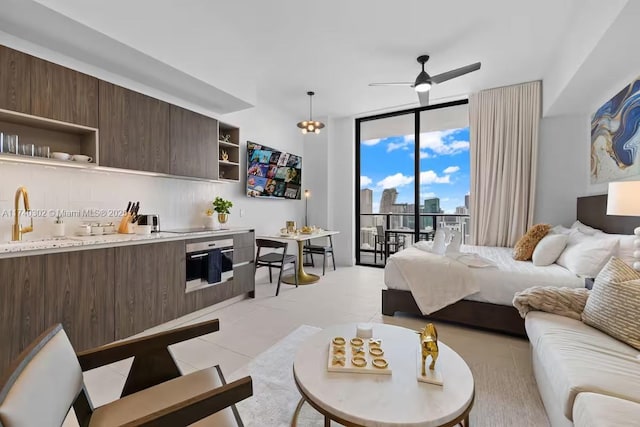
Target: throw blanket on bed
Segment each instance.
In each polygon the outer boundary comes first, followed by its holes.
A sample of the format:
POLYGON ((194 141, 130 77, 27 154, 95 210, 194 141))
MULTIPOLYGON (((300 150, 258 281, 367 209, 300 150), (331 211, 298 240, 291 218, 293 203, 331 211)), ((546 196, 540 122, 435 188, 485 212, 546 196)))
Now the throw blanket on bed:
POLYGON ((469 269, 466 265, 452 258, 424 251, 413 247, 409 247, 401 252, 403 257, 393 257, 417 304, 423 314, 430 314, 479 291, 477 284, 471 279, 469 269), (447 276, 442 276, 445 271, 447 276))
POLYGON ((524 318, 528 312, 534 310, 547 312, 567 317, 581 321, 581 314, 583 311, 590 291, 586 288, 546 287, 535 286, 515 294, 513 301, 514 308, 517 308, 522 318, 524 318))

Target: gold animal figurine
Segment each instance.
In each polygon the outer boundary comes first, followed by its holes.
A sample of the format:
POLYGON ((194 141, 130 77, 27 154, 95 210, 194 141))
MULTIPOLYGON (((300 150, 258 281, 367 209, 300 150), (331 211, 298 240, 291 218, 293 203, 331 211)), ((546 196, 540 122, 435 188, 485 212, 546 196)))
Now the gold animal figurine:
POLYGON ((221 150, 221 157, 222 161, 228 161, 229 157, 227 152, 225 150, 221 150))
POLYGON ((420 339, 422 352, 422 376, 426 376, 426 371, 425 366, 427 357, 431 356, 432 360, 429 369, 434 370, 436 361, 438 357, 438 353, 437 332, 435 327, 432 323, 428 323, 421 332, 415 332, 420 335, 420 339))

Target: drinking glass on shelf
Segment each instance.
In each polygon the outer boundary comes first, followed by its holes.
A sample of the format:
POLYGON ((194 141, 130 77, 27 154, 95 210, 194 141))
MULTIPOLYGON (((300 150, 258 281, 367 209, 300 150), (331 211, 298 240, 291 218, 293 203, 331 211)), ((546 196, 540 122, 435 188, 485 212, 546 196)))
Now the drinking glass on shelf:
POLYGON ((28 156, 33 156, 34 154, 34 144, 21 144, 19 147, 19 151, 21 155, 28 156))
POLYGON ((6 142, 4 140, 4 133, 2 132, 0 132, 0 153, 6 153, 7 149, 5 145, 6 145, 6 142))
POLYGON ((18 154, 18 135, 4 134, 4 146, 5 148, 3 152, 8 153, 14 154, 18 154))
POLYGON ((35 149, 35 155, 39 157, 48 158, 50 157, 50 147, 48 146, 36 146, 35 149))

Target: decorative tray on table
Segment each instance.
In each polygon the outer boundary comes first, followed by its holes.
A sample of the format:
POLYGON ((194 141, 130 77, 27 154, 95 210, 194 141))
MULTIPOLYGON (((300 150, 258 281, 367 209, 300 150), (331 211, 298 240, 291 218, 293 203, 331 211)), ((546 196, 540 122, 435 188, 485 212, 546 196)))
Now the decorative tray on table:
POLYGON ((335 337, 329 344, 328 359, 327 370, 331 372, 342 372, 376 374, 385 374, 390 375, 392 372, 391 367, 384 355, 384 351, 381 340, 373 338, 368 339, 354 338, 348 340, 342 337, 335 337))

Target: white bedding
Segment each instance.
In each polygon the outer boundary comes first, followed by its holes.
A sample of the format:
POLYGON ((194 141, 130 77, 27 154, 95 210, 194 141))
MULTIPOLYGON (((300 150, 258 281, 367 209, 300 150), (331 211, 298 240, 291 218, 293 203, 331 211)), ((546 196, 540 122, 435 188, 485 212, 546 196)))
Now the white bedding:
MULTIPOLYGON (((577 288, 584 286, 584 280, 557 264, 541 267, 534 266, 532 262, 516 261, 512 258, 512 248, 474 246, 462 245, 460 252, 475 253, 496 263, 498 268, 468 268, 471 279, 480 290, 464 299, 511 306, 515 293, 533 286, 552 286, 577 288)), ((405 257, 416 258, 414 250, 410 251, 406 250, 397 253, 389 258, 385 268, 385 284, 389 289, 406 290, 411 290, 399 266, 404 262, 396 260, 405 257)), ((430 283, 448 283, 447 269, 443 269, 437 274, 430 274, 428 278, 419 277, 414 279, 423 281, 426 289, 430 283)), ((423 252, 425 262, 432 255, 427 252, 423 252)))

